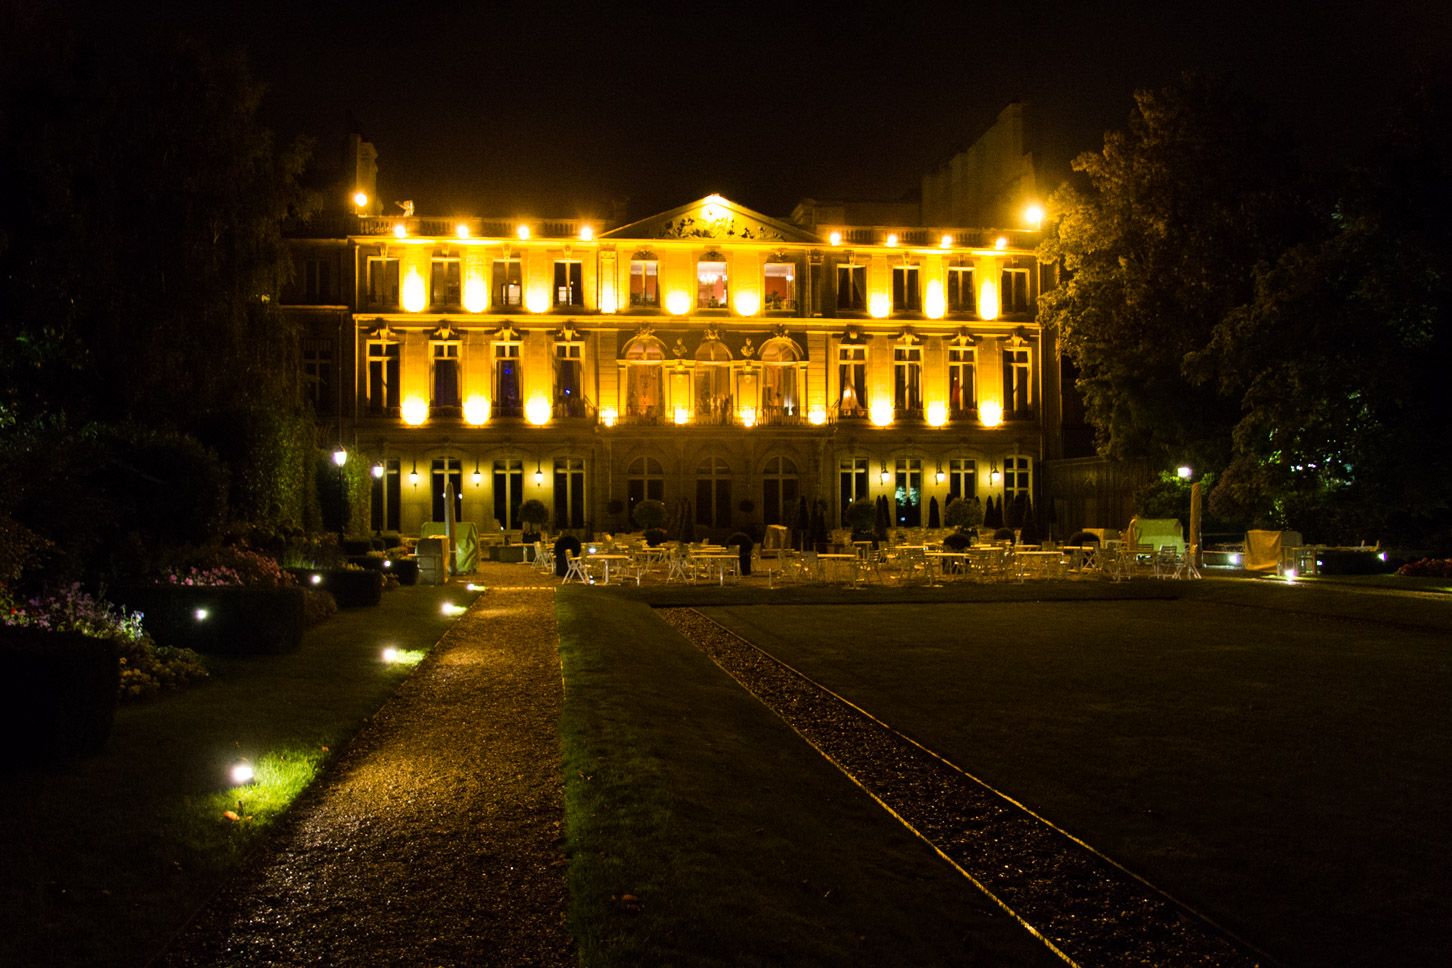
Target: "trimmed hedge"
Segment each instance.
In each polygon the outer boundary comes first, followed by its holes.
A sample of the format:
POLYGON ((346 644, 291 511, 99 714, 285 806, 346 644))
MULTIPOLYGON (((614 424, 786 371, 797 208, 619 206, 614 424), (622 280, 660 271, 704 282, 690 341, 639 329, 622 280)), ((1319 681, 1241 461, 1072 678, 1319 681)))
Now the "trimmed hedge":
POLYGON ((363 571, 344 569, 291 568, 283 569, 294 575, 299 584, 328 591, 333 595, 339 607, 358 607, 378 605, 381 600, 384 583, 381 565, 379 571, 363 571), (314 576, 320 576, 321 581, 314 581, 314 576))
POLYGON ((417 559, 410 557, 388 558, 388 571, 393 574, 401 585, 412 586, 417 584, 419 576, 419 565, 417 559))
MULTIPOLYGON (((304 626, 304 592, 300 587, 194 586, 167 586, 141 586, 125 590, 117 596, 127 609, 143 612, 142 625, 159 645, 190 648, 205 653, 242 655, 286 653, 299 647, 304 626), (198 609, 206 609, 206 618, 198 619, 198 609)), ((372 575, 380 584, 382 576, 372 575)))
POLYGON ((6 673, 0 681, 0 726, 12 740, 4 761, 7 765, 47 765, 98 752, 104 745, 114 721, 120 681, 120 667, 116 650, 112 642, 72 632, 50 632, 35 628, 0 626, 0 652, 6 673))
POLYGON ((1371 551, 1329 550, 1317 551, 1318 573, 1325 575, 1363 575, 1391 573, 1395 567, 1371 551))

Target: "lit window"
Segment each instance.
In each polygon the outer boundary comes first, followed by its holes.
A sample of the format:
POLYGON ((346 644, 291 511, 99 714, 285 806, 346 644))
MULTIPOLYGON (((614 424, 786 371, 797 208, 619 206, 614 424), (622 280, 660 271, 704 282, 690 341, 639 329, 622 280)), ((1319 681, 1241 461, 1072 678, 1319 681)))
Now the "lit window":
POLYGON ((897 527, 919 527, 922 523, 921 490, 922 484, 922 463, 920 459, 896 459, 893 483, 894 520, 897 527))
POLYGON ((664 344, 655 336, 639 335, 630 340, 623 349, 621 360, 623 371, 622 377, 626 387, 626 417, 641 421, 656 421, 663 415, 663 371, 666 354, 664 344))
POLYGON ((653 308, 660 306, 658 279, 658 263, 655 259, 634 258, 630 265, 630 306, 653 308))
POLYGON ((696 306, 700 309, 725 309, 728 305, 727 265, 724 261, 710 260, 702 260, 697 263, 697 287, 696 306))
POLYGON ((795 287, 796 266, 791 263, 771 262, 764 266, 764 306, 767 311, 792 311, 796 310, 795 287))
POLYGON ((582 263, 575 260, 557 260, 554 264, 554 306, 583 306, 582 263))
POLYGON ((520 307, 523 303, 522 268, 520 259, 502 259, 493 261, 492 279, 493 305, 499 307, 520 307))
POLYGON ((845 343, 838 346, 838 413, 843 416, 864 416, 867 410, 866 383, 867 347, 859 343, 845 343))

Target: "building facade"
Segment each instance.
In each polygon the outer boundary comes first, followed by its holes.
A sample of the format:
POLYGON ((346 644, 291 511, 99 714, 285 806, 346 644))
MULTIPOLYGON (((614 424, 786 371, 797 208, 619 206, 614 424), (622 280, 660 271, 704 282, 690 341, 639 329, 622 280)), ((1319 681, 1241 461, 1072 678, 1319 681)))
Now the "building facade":
POLYGON ((1058 455, 1058 346, 1035 322, 1035 306, 1043 279, 1032 229, 920 225, 887 208, 902 224, 844 224, 853 206, 803 202, 788 220, 767 216, 715 195, 616 227, 576 220, 517 221, 382 215, 365 192, 341 231, 316 231, 293 238, 295 276, 282 301, 302 327, 305 380, 328 433, 372 470, 371 528, 417 534, 420 524, 443 519, 446 484, 452 481, 458 519, 518 534, 520 503, 538 497, 552 511, 551 531, 631 530, 630 511, 641 499, 658 499, 690 519, 698 536, 795 522, 800 500, 824 500, 833 527, 853 498, 886 495, 897 527, 927 525, 930 505, 963 496, 1036 499, 1042 462, 1058 455))

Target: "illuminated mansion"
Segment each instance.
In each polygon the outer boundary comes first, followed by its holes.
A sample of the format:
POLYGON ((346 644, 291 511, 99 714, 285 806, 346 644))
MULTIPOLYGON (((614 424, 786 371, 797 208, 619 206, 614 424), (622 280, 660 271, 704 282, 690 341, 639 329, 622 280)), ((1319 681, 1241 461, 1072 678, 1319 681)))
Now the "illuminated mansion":
POLYGON ((630 507, 650 497, 691 515, 698 536, 795 521, 800 497, 825 500, 831 527, 854 498, 887 495, 896 526, 927 525, 931 499, 942 509, 953 496, 1035 497, 1039 464, 1057 455, 1058 351, 1034 320, 1042 273, 1035 259, 1036 231, 1024 225, 990 228, 922 224, 919 203, 801 203, 789 218, 769 217, 714 194, 628 225, 561 219, 514 220, 387 215, 364 192, 344 231, 293 238, 296 277, 283 303, 304 328, 303 362, 312 398, 328 431, 373 471, 369 528, 417 533, 423 522, 444 519, 445 481, 454 482, 459 519, 518 533, 521 501, 539 497, 553 513, 550 529, 626 530, 630 507))

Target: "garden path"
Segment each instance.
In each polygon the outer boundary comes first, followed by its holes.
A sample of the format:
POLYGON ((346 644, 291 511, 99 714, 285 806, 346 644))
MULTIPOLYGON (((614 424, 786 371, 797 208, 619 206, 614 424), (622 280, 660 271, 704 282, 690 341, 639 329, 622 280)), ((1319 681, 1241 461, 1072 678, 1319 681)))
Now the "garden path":
POLYGON ((574 946, 565 926, 566 898, 562 782, 557 728, 563 699, 554 610, 554 579, 523 567, 485 563, 474 579, 490 586, 362 731, 320 785, 306 796, 268 854, 218 897, 157 962, 166 965, 240 965, 295 964, 566 965, 575 963, 574 946))

